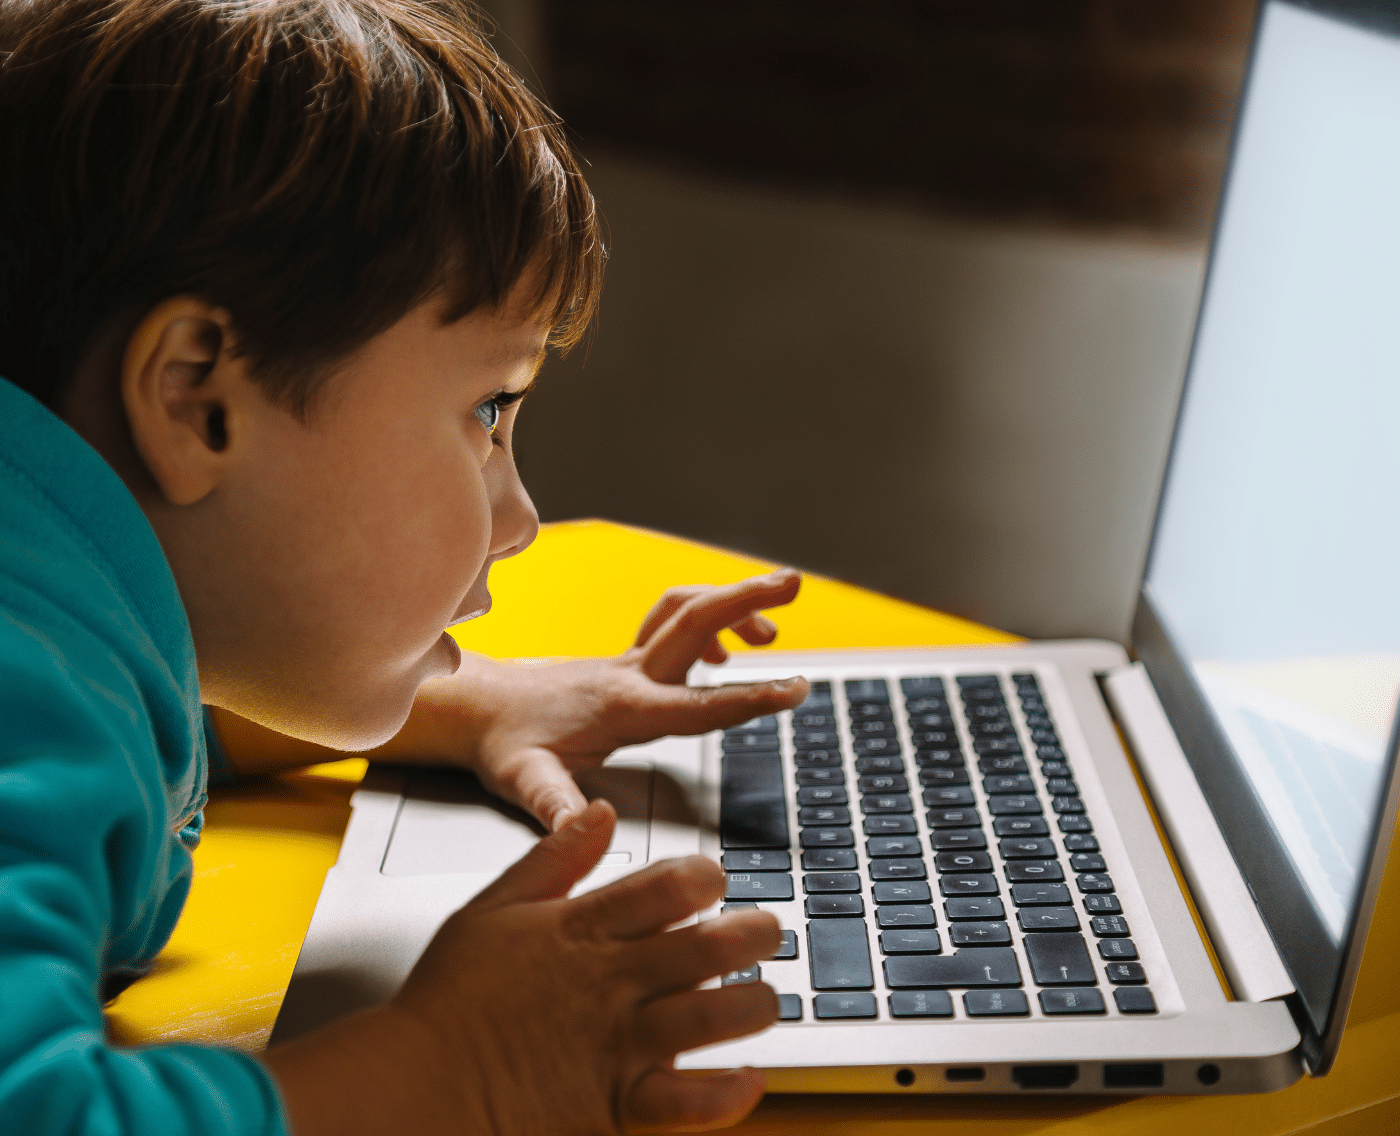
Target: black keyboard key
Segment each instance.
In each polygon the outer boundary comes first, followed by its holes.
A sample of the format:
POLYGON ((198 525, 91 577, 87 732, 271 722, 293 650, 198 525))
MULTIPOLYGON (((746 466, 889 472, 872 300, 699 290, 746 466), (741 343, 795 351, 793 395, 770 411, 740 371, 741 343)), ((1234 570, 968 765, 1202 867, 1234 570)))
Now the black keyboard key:
POLYGON ((1064 879, 1063 871, 1058 861, 1054 860, 1035 861, 1029 860, 1014 860, 1005 864, 1005 873, 1009 882, 1056 882, 1064 879))
POLYGON ((794 748, 799 752, 811 750, 839 750, 840 740, 839 734, 833 730, 814 731, 810 730, 794 732, 793 738, 794 748))
POLYGON ((975 808, 946 808, 930 810, 925 816, 931 829, 959 828, 980 828, 982 818, 975 808))
POLYGON ((997 990, 970 990, 962 996, 965 1010, 969 1017, 1006 1016, 1025 1016, 1030 1012, 1027 998, 1022 991, 1013 989, 997 990))
POLYGON ((872 889, 874 902, 878 905, 889 904, 930 904, 931 894, 928 883, 923 880, 900 881, 883 880, 873 884, 872 889))
POLYGON ((966 769, 961 766, 921 768, 919 774, 919 784, 924 787, 936 787, 948 785, 969 785, 969 776, 966 769))
POLYGON ((1092 825, 1089 819, 1085 816, 1077 814, 1063 814, 1058 817, 1058 826, 1063 833, 1083 833, 1092 831, 1092 825))
POLYGON ((720 824, 721 845, 725 848, 786 848, 790 842, 781 762, 778 754, 727 754, 721 758, 720 824))
POLYGON ((1000 774, 984 777, 983 786, 985 792, 990 795, 997 794, 1014 794, 1018 795, 1031 794, 1035 793, 1035 787, 1031 778, 1027 775, 1017 775, 1000 774))
POLYGON ((1091 930, 1097 937, 1125 937, 1131 934, 1128 923, 1125 918, 1120 915, 1094 916, 1090 921, 1091 930))
POLYGON ((761 968, 756 964, 745 969, 725 974, 720 978, 723 986, 753 983, 761 981, 761 968))
POLYGON ((991 871, 993 862, 987 853, 979 851, 945 851, 935 854, 935 866, 938 872, 976 872, 991 871))
POLYGON ((858 780, 858 790, 862 793, 902 792, 908 790, 907 778, 901 774, 886 773, 862 775, 858 780))
POLYGON ((803 891, 809 894, 854 893, 861 891, 861 880, 858 872, 845 872, 841 873, 818 873, 803 875, 803 891))
POLYGON ((889 702, 890 696, 888 686, 885 680, 880 678, 854 679, 844 681, 844 688, 848 702, 889 702))
POLYGON ((1096 981, 1095 970, 1082 934, 1028 934, 1023 937, 1023 943, 1034 979, 1038 985, 1093 985, 1096 981))
POLYGON ((896 754, 880 756, 857 756, 855 767, 858 774, 883 773, 904 773, 905 765, 903 759, 896 754))
POLYGON ((1055 796, 1051 800, 1052 809, 1058 814, 1081 814, 1085 811, 1082 799, 1077 796, 1055 796))
POLYGON ((868 840, 866 846, 867 854, 873 858, 919 856, 923 853, 917 836, 890 836, 888 837, 873 837, 868 840))
POLYGON ((1123 987, 1114 990, 1114 998, 1119 1012, 1126 1014, 1152 1014, 1157 1012, 1155 1001, 1150 991, 1145 987, 1123 987))
POLYGON ((1054 1016, 1067 1015, 1103 1014, 1107 1011, 1102 995, 1098 990, 1090 988, 1050 989, 1040 991, 1038 996, 1042 1010, 1045 1014, 1054 1016))
POLYGON ((789 871, 791 867, 791 859, 788 851, 768 850, 750 850, 746 851, 728 851, 723 854, 722 865, 726 871, 789 871))
POLYGON ((798 952, 796 932, 792 930, 782 930, 782 941, 776 952, 770 957, 774 960, 790 960, 798 957, 798 952))
POLYGON ((818 749, 810 751, 796 753, 794 757, 795 767, 799 769, 826 768, 832 768, 839 769, 842 765, 842 756, 838 749, 818 749))
POLYGON ((942 698, 946 696, 946 688, 943 678, 936 676, 912 676, 900 679, 900 686, 905 697, 910 699, 923 696, 930 696, 942 698))
POLYGON ((1102 872, 1106 870, 1106 865, 1102 856, 1096 853, 1079 853, 1072 854, 1070 860, 1072 869, 1076 872, 1102 872))
POLYGON ((1025 907, 1016 911, 1019 928, 1024 932, 1077 931, 1080 927, 1076 911, 1071 907, 1025 907))
POLYGON ((1057 796, 1079 796, 1079 789, 1076 782, 1070 777, 1048 777, 1046 787, 1049 794, 1057 796))
POLYGON ((931 990, 929 991, 897 991, 890 994, 887 999, 891 1018, 936 1017, 951 1017, 954 1013, 951 996, 945 991, 931 990))
POLYGON ((884 814, 865 817, 863 824, 863 831, 867 836, 913 834, 918 831, 913 817, 909 815, 884 814))
POLYGON ((947 712, 949 703, 945 696, 935 696, 931 695, 908 699, 905 708, 907 713, 911 715, 925 713, 938 713, 947 712))
POLYGON ((1049 829, 1042 816, 999 816, 993 820, 993 830, 998 837, 1031 837, 1048 835, 1049 829))
POLYGON ((789 900, 793 898, 793 882, 790 874, 771 872, 729 872, 727 879, 725 900, 775 901, 789 900))
POLYGON ((756 910, 758 907, 757 903, 749 901, 738 901, 736 902, 726 903, 721 907, 722 914, 727 914, 743 910, 756 910))
POLYGON ((975 796, 969 786, 948 785, 924 789, 922 797, 924 805, 929 808, 942 808, 974 806, 975 796))
POLYGON ((798 824, 804 827, 815 826, 849 826, 851 822, 851 814, 848 806, 829 805, 802 807, 798 813, 798 824))
POLYGON ((978 759, 979 770, 985 775, 1016 775, 1028 773, 1028 767, 1024 758, 1019 756, 985 756, 978 759))
POLYGON ((950 748, 917 748, 915 754, 916 764, 921 768, 962 768, 966 762, 960 749, 950 748))
POLYGON ((797 802, 800 807, 824 805, 844 805, 848 803, 847 793, 844 787, 836 785, 828 786, 807 786, 799 788, 797 792, 797 802))
POLYGON ((866 927, 863 920, 833 919, 813 921, 807 924, 808 955, 813 990, 870 989, 874 984, 866 927))
POLYGON ((1027 837, 1002 839, 999 843, 999 852, 1004 859, 1037 859, 1054 858, 1055 849, 1052 841, 1046 838, 1027 837))
MULTIPOLYGON (((807 896, 804 906, 807 916, 815 918, 846 916, 860 916, 864 914, 864 905, 862 896, 858 894, 823 894, 807 896)), ((863 921, 859 926, 864 927, 863 921)))
POLYGON ((921 880, 926 878, 927 874, 924 861, 920 858, 879 858, 871 861, 868 867, 869 875, 872 880, 921 880))
POLYGON ((799 768, 796 772, 796 783, 800 786, 813 786, 832 785, 844 787, 844 772, 840 768, 830 767, 819 767, 817 768, 799 768))
POLYGON ((764 715, 740 724, 725 731, 726 733, 759 732, 777 733, 779 727, 777 715, 764 715))
POLYGON ((1059 740, 1058 736, 1054 729, 1042 726, 1031 730, 1031 736, 1032 740, 1037 746, 1046 745, 1059 746, 1059 740))
POLYGON ((823 993, 815 995, 813 999, 813 1007, 814 1017, 820 1020, 845 1019, 871 1019, 879 1016, 875 996, 867 992, 852 992, 850 993, 823 993))
POLYGON ((1041 771, 1047 778, 1054 777, 1066 777, 1070 776, 1070 767, 1065 762, 1052 760, 1043 762, 1041 766, 1041 771))
POLYGON ((887 907, 883 906, 876 909, 876 922, 878 927, 887 928, 933 926, 936 920, 931 906, 897 906, 887 907))
POLYGON ((1122 908, 1117 896, 1113 894, 1090 894, 1084 896, 1082 901, 1085 910, 1091 914, 1121 914, 1122 908))
POLYGON ((843 870, 855 870, 858 865, 854 848, 817 848, 803 851, 801 865, 804 871, 843 870))
POLYGON ((818 713, 794 711, 791 725, 794 731, 807 732, 821 730, 834 731, 839 728, 838 720, 832 712, 818 713))
POLYGON ((852 749, 857 758, 895 756, 901 754, 901 746, 897 738, 883 737, 856 737, 852 743, 852 749))
POLYGON ((999 889, 995 875, 950 874, 941 876, 939 880, 940 893, 946 896, 983 895, 993 895, 998 893, 999 889))
POLYGON ((950 921, 969 920, 984 920, 1003 919, 1005 915, 1003 903, 998 897, 950 897, 945 900, 944 905, 945 913, 950 921))
POLYGON ((851 731, 853 738, 857 739, 876 736, 889 737, 897 736, 897 730, 891 718, 862 718, 851 723, 851 731))
POLYGON ((801 996, 796 994, 779 994, 779 1021, 802 1021, 803 1012, 801 996))
POLYGON ((1145 970, 1141 964, 1136 962, 1114 962, 1105 967, 1105 973, 1110 983, 1117 985, 1138 985, 1145 984, 1147 980, 1145 970))
POLYGON ((951 925, 949 931, 951 945, 956 946, 999 946, 1011 943, 1011 935, 1007 923, 999 921, 987 922, 958 922, 951 925))
POLYGON ((986 837, 980 829, 946 829, 932 832, 930 836, 931 847, 936 851, 947 850, 986 849, 986 837))
POLYGON ((860 804, 861 810, 865 815, 911 813, 914 809, 909 794, 869 794, 862 797, 860 804))
POLYGON ((748 733, 735 735, 725 734, 722 740, 722 749, 725 754, 756 752, 778 752, 780 744, 777 732, 770 734, 758 734, 748 733))
POLYGON ((979 756, 994 755, 1019 755, 1023 753, 1020 743, 1014 736, 1000 737, 992 737, 978 736, 973 739, 973 749, 979 756))
POLYGON ((1011 884, 1012 901, 1018 906, 1070 906, 1071 900, 1068 886, 1058 883, 1034 883, 1024 882, 1011 884))
POLYGON ((1039 800, 1035 796, 1025 795, 1011 795, 1003 796, 999 795, 990 797, 988 801, 988 810, 995 816, 1041 814, 1043 810, 1039 800))
POLYGON ((960 689, 965 693, 970 690, 983 690, 990 689, 995 690, 1000 697, 1000 679, 996 674, 988 673, 957 675, 956 681, 960 689))
POLYGON ((960 747, 960 741, 956 733, 950 729, 943 730, 913 729, 911 733, 911 740, 916 749, 933 750, 946 749, 951 750, 960 747))
POLYGON ((1036 757, 1042 761, 1065 761, 1065 755, 1060 747, 1056 745, 1043 744, 1035 747, 1036 757))
POLYGON ((806 711, 810 706, 823 703, 829 706, 832 700, 831 683, 825 680, 819 680, 811 683, 807 699, 798 707, 797 711, 806 711))
POLYGON ((1136 960, 1138 956, 1135 945, 1131 939, 1125 938, 1107 938, 1098 940, 1097 946, 1101 957, 1106 960, 1136 960))
POLYGON ((955 732, 955 724, 952 714, 945 712, 937 713, 914 713, 909 715, 908 720, 911 730, 931 730, 951 733, 955 732))
POLYGON ((803 828, 800 833, 800 843, 803 848, 845 847, 854 847, 854 834, 849 827, 824 827, 822 828, 803 828))
POLYGON ((925 954, 941 952, 941 941, 937 930, 926 928, 912 928, 887 930, 880 932, 880 949, 886 954, 925 954))
POLYGON ((1093 836, 1086 834, 1069 834, 1062 839, 1067 851, 1072 853, 1083 852, 1097 852, 1099 848, 1098 840, 1093 836))
POLYGON ((1076 883, 1081 893, 1110 892, 1115 890, 1111 877, 1102 873, 1081 873, 1076 878, 1076 883))
POLYGON ((961 988, 984 986, 1020 986, 1022 979, 1014 951, 1008 947, 965 948, 948 955, 916 955, 887 957, 883 963, 887 987, 893 989, 916 987, 961 988))

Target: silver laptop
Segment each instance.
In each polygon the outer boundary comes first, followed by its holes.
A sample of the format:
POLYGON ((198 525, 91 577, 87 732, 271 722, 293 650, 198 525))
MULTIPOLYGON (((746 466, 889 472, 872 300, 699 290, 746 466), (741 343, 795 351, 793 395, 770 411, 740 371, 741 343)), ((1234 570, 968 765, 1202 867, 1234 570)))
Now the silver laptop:
MULTIPOLYGON (((814 684, 802 708, 699 739, 669 739, 617 753, 584 787, 615 802, 621 818, 611 849, 580 889, 601 885, 658 858, 700 852, 724 862, 728 904, 760 905, 780 919, 786 939, 778 956, 722 982, 769 981, 781 995, 783 1021, 761 1035, 682 1056, 682 1068, 765 1067, 773 1091, 1232 1093, 1271 1090, 1328 1070, 1337 1051, 1397 810, 1395 708, 1400 685, 1400 471, 1394 461, 1400 404, 1400 12, 1395 5, 1271 0, 1264 3, 1183 401, 1132 635, 1133 661, 1116 643, 1068 642, 994 648, 743 654, 721 668, 696 667, 694 683, 751 681, 803 672, 814 684)), ((279 1041, 391 996, 443 919, 534 843, 540 828, 460 774, 374 768, 358 793, 338 864, 329 872, 273 1036, 279 1041)))

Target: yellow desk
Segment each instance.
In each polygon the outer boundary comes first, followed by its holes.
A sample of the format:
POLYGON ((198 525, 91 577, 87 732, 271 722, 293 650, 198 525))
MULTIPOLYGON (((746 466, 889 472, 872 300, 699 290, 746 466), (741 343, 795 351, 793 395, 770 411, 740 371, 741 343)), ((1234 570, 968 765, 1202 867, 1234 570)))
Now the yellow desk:
MULTIPOLYGON (((195 856, 195 879, 186 910, 154 972, 124 992, 108 1011, 109 1034, 119 1043, 196 1041, 257 1051, 265 1046, 325 875, 336 857, 363 761, 349 760, 303 773, 249 783, 215 794, 207 811, 204 841, 195 856)), ((1332 1074, 1269 1096, 1226 1098, 987 1098, 770 1096, 737 1132, 896 1136, 930 1132, 953 1134, 1103 1133, 1172 1132, 1336 1136, 1400 1132, 1400 991, 1391 970, 1400 960, 1400 858, 1392 854, 1344 1043, 1332 1074)), ((534 548, 493 570, 494 613, 457 634, 464 647, 499 657, 614 654, 626 648, 649 604, 670 584, 729 582, 769 566, 752 559, 600 521, 546 526, 534 548)), ((774 613, 783 649, 982 644, 1016 641, 1014 636, 828 580, 812 578, 795 604, 774 613)))

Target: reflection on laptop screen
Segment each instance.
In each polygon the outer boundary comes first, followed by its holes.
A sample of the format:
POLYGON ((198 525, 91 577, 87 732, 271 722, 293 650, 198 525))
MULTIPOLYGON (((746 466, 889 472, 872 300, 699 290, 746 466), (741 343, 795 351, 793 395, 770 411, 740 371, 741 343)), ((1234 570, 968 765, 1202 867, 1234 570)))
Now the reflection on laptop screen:
POLYGON ((1400 39, 1274 2, 1264 7, 1250 95, 1243 117, 1145 587, 1159 618, 1194 676, 1333 940, 1342 938, 1366 861, 1400 682, 1400 240, 1400 39))

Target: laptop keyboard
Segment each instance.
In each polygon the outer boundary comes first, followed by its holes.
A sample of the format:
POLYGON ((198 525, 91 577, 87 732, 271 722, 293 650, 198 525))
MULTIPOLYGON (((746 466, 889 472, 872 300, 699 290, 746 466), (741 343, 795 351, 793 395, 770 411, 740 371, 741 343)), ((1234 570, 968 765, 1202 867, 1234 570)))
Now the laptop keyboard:
MULTIPOLYGON (((757 719, 723 733, 720 787, 720 839, 728 882, 725 909, 800 900, 804 931, 786 930, 778 959, 807 957, 812 995, 779 992, 783 1020, 918 1019, 968 1017, 1105 1015, 1150 1014, 1158 1011, 1109 872, 1035 673, 844 680, 840 707, 831 682, 814 682, 808 700, 790 714, 757 719)), ((761 965, 723 977, 725 984, 761 980, 761 965)))

